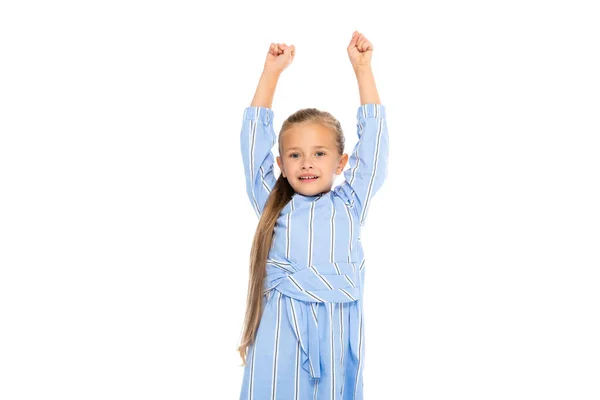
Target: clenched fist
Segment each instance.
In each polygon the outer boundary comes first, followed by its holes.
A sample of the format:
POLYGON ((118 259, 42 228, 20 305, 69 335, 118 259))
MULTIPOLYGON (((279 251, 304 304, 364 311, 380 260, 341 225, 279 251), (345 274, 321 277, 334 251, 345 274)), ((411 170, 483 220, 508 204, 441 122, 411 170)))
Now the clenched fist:
POLYGON ((363 34, 358 32, 359 31, 354 31, 352 38, 347 49, 349 58, 353 68, 362 67, 366 67, 370 66, 373 50, 373 46, 370 41, 365 38, 363 34))
POLYGON ((264 71, 279 74, 286 68, 290 65, 294 58, 295 54, 295 45, 288 46, 283 43, 271 43, 264 66, 264 71))

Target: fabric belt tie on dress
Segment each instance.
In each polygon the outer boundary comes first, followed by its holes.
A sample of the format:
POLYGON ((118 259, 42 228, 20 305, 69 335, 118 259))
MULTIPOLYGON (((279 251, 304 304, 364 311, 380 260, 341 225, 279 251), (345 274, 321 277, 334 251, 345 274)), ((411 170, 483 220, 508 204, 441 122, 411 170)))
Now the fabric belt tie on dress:
MULTIPOLYGON (((315 308, 310 303, 347 303, 359 300, 361 296, 360 284, 361 276, 356 262, 332 262, 318 263, 302 268, 287 258, 271 251, 266 263, 265 294, 274 289, 285 295, 284 299, 286 304, 290 323, 300 343, 302 350, 302 367, 309 372, 312 378, 320 378, 321 374, 318 321, 315 308)), ((356 355, 358 348, 359 334, 356 329, 349 329, 351 354, 356 355)), ((349 312, 349 325, 358 327, 360 312, 360 301, 358 308, 353 308, 354 312, 349 312)))

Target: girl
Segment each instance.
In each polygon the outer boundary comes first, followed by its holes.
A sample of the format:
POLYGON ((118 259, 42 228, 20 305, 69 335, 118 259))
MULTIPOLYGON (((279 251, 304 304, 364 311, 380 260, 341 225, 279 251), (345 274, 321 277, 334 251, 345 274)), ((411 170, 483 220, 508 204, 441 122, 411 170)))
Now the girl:
POLYGON ((241 134, 241 147, 246 179, 246 191, 259 220, 251 251, 247 307, 243 333, 239 351, 245 366, 240 399, 295 399, 363 399, 364 327, 362 308, 365 261, 360 239, 360 232, 373 197, 382 185, 387 174, 388 136, 384 107, 380 103, 371 68, 372 44, 356 30, 347 49, 358 83, 361 104, 357 111, 358 140, 350 157, 344 153, 344 136, 339 121, 327 112, 311 108, 298 110, 285 120, 277 138, 273 129, 272 99, 280 74, 294 60, 295 48, 284 44, 271 44, 257 90, 250 106, 244 110, 241 134), (277 161, 281 174, 276 180, 273 169, 274 159, 271 149, 277 141, 279 151, 277 161), (340 174, 349 160, 349 168, 344 172, 345 182, 331 189, 336 176, 340 174))

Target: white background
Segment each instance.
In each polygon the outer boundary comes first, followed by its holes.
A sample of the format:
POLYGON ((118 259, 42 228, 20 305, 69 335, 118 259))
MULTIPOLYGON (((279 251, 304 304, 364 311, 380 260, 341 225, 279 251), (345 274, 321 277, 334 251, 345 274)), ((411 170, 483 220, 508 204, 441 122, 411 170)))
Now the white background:
POLYGON ((350 152, 356 140, 357 85, 346 52, 353 30, 359 30, 374 44, 373 69, 382 103, 386 107, 391 149, 387 181, 374 199, 362 238, 368 265, 365 292, 367 351, 364 375, 365 399, 486 399, 600 399, 600 175, 599 15, 590 1, 414 2, 210 2, 4 2, 0 8, 0 399, 238 399, 243 373, 236 348, 241 334, 247 286, 249 251, 257 220, 246 194, 239 142, 243 111, 250 103, 271 41, 296 45, 296 58, 280 78, 273 105, 276 133, 287 116, 299 108, 314 107, 329 111, 342 122, 350 152))

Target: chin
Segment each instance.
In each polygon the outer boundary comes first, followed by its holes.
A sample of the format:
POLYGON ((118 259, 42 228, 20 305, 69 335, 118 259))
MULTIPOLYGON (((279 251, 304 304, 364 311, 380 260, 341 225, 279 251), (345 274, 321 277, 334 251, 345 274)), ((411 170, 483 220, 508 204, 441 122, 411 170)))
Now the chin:
MULTIPOLYGON (((306 183, 299 180, 295 183, 294 190, 305 195, 310 196, 317 195, 322 193, 326 193, 330 191, 332 187, 332 183, 328 185, 323 182, 318 182, 320 183, 317 188, 316 182, 310 183, 306 183)), ((324 179, 319 177, 317 181, 324 179)))

